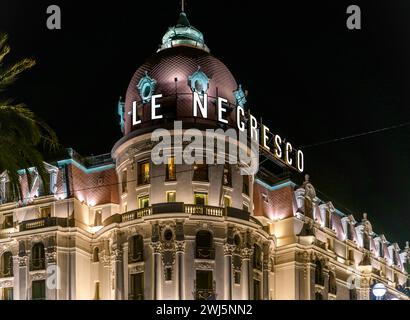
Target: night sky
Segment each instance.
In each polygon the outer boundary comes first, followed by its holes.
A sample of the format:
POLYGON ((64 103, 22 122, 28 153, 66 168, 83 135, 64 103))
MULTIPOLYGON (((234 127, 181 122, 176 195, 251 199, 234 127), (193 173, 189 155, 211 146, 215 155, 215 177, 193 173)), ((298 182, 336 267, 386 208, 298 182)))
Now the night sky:
MULTIPOLYGON (((359 222, 366 211, 375 231, 404 248, 404 241, 409 240, 410 210, 408 202, 410 198, 410 126, 307 148, 303 146, 404 123, 410 121, 409 95, 410 5, 409 0, 381 1, 234 1, 188 0, 186 11, 191 23, 204 33, 205 41, 212 53, 228 66, 239 83, 249 91, 248 106, 256 116, 262 117, 270 129, 304 150, 307 172, 320 197, 332 200, 335 206, 345 213, 353 213, 359 222), (359 5, 362 11, 362 30, 348 30, 346 26, 346 8, 351 4, 359 5)), ((6 94, 17 102, 24 102, 55 129, 63 146, 71 147, 84 155, 107 153, 121 136, 116 113, 118 96, 124 96, 133 72, 157 49, 165 30, 176 23, 180 8, 178 0, 156 1, 44 1, 0 0, 0 30, 9 34, 12 51, 9 61, 31 56, 37 60, 37 66, 23 76, 6 94), (49 31, 46 27, 46 7, 53 4, 60 5, 62 13, 62 30, 49 31)), ((304 181, 300 175, 297 182, 304 181)))

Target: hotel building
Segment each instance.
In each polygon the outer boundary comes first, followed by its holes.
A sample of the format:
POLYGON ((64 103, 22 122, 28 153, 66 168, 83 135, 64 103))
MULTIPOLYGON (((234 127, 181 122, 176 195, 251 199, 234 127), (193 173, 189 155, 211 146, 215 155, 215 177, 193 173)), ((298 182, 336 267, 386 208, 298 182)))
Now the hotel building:
POLYGON ((232 106, 242 106, 246 111, 246 95, 227 67, 210 53, 202 34, 189 23, 185 13, 181 13, 177 24, 166 32, 159 48, 135 73, 130 82, 124 102, 119 102, 118 110, 123 137, 116 143, 110 154, 93 157, 82 157, 70 148, 65 158, 46 164, 50 187, 46 189, 36 170, 30 169, 30 186, 24 170, 20 173, 23 199, 17 201, 10 193, 7 172, 0 174, 0 299, 45 299, 49 300, 108 299, 130 300, 157 299, 275 300, 280 299, 325 300, 373 300, 372 287, 377 283, 383 283, 388 290, 383 299, 409 299, 410 247, 401 248, 373 230, 370 215, 354 216, 341 212, 334 205, 319 198, 309 176, 300 186, 288 177, 286 167, 280 162, 270 158, 270 166, 261 166, 257 175, 240 175, 240 164, 176 164, 173 156, 163 165, 153 165, 151 158, 151 132, 157 128, 172 128, 175 120, 183 121, 183 129, 228 128, 215 121, 215 96, 227 98, 227 115, 232 106), (192 94, 208 94, 210 101, 207 119, 192 116, 192 94), (162 119, 151 120, 151 97, 162 93, 161 106, 162 119), (138 114, 131 114, 135 100, 138 114), (142 122, 133 126, 133 116, 142 122))

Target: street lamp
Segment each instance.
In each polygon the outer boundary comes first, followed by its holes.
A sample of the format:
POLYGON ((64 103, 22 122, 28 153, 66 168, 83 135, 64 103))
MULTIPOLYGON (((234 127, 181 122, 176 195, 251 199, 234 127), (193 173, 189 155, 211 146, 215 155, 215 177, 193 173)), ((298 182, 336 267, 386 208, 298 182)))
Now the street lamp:
POLYGON ((378 284, 375 284, 372 290, 373 294, 376 298, 376 300, 381 300, 382 298, 385 294, 387 290, 384 284, 380 283, 376 283, 378 284))

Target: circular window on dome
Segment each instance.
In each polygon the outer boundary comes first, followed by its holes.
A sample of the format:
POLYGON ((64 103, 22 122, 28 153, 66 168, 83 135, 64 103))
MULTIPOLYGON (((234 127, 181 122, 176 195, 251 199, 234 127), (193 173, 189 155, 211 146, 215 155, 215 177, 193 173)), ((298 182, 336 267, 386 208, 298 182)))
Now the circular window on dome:
POLYGON ((168 229, 166 229, 164 233, 164 239, 167 241, 171 241, 173 238, 173 234, 172 230, 168 229))
POLYGON ((138 89, 143 103, 149 102, 155 90, 156 82, 156 81, 148 76, 147 71, 144 76, 140 80, 137 86, 138 89))
POLYGON ((191 87, 192 92, 196 92, 200 94, 202 94, 207 93, 209 86, 209 79, 207 75, 203 72, 201 71, 199 67, 198 66, 198 70, 195 72, 188 78, 190 87, 191 87))

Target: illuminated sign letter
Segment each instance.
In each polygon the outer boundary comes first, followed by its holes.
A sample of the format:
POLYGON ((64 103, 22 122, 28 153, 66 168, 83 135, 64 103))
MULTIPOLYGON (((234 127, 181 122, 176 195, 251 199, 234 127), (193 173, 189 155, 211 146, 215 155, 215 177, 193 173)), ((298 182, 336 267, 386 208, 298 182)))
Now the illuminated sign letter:
POLYGON ((301 172, 303 172, 304 168, 304 155, 302 151, 300 150, 298 150, 297 153, 297 169, 301 172))
POLYGON ((292 151, 293 150, 292 146, 288 141, 286 144, 286 149, 285 158, 286 162, 288 165, 292 165, 293 160, 291 159, 290 159, 289 155, 292 151))
POLYGON ((251 139, 254 139, 256 141, 258 140, 257 123, 257 122, 256 118, 252 115, 250 115, 250 125, 251 135, 251 139))
POLYGON ((244 109, 242 107, 238 106, 237 107, 237 118, 236 118, 238 129, 242 132, 244 132, 245 128, 244 122, 242 120, 241 122, 240 114, 241 114, 243 118, 244 114, 244 109))
POLYGON ((280 136, 278 135, 276 135, 274 141, 275 139, 275 153, 276 157, 281 158, 282 158, 282 147, 281 149, 282 140, 280 136))
POLYGON ((218 121, 219 121, 223 123, 228 123, 228 121, 222 117, 224 112, 226 112, 226 108, 223 108, 222 104, 228 102, 227 99, 222 98, 218 97, 218 121))
POLYGON ((132 123, 133 125, 137 125, 141 123, 141 120, 137 120, 137 102, 135 101, 133 101, 132 110, 132 123))
POLYGON ((271 149, 267 146, 267 142, 268 138, 267 133, 269 132, 269 128, 264 125, 262 125, 262 139, 263 147, 268 150, 269 150, 271 149))
POLYGON ((156 104, 156 99, 162 97, 162 94, 157 94, 159 95, 153 95, 151 98, 151 120, 160 119, 164 118, 163 117, 162 115, 156 115, 156 109, 157 109, 161 106, 158 104, 156 104))
POLYGON ((207 113, 208 103, 207 94, 204 93, 203 96, 203 103, 198 93, 194 91, 193 96, 194 94, 193 105, 193 116, 196 117, 198 116, 198 105, 201 112, 203 118, 207 118, 207 113))

